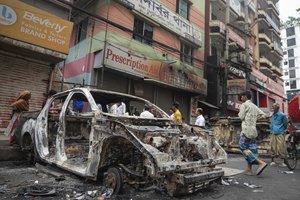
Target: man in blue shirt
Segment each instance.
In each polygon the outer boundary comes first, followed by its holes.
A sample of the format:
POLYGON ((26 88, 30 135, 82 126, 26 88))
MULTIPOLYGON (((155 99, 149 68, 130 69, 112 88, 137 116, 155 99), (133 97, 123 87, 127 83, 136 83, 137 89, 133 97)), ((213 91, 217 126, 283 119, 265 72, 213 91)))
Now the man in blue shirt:
MULTIPOLYGON (((272 106, 273 112, 271 120, 271 130, 270 128, 271 136, 270 140, 271 152, 271 164, 269 165, 273 166, 277 164, 274 162, 274 158, 278 156, 283 159, 285 159, 286 155, 285 136, 285 131, 287 127, 287 118, 285 114, 283 112, 279 111, 280 107, 278 103, 274 103, 272 106)), ((280 165, 284 167, 286 166, 284 162, 280 165)))

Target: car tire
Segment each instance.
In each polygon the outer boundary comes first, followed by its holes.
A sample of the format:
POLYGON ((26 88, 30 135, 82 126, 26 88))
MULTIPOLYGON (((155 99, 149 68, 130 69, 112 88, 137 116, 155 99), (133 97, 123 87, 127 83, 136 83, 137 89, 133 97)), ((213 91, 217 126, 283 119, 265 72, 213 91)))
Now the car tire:
POLYGON ((105 187, 113 189, 113 195, 115 195, 122 192, 124 182, 123 179, 123 175, 121 169, 114 167, 110 167, 105 174, 104 179, 104 185, 105 187))

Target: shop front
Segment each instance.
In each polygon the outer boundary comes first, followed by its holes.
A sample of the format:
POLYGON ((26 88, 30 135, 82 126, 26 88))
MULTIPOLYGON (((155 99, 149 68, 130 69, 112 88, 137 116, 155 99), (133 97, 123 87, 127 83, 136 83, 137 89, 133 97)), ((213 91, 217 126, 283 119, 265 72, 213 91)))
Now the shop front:
POLYGON ((37 110, 41 109, 47 91, 53 87, 52 83, 54 66, 57 63, 65 59, 68 52, 70 35, 72 30, 72 23, 55 16, 49 13, 19 1, 0 0, 0 13, 2 14, 0 18, 0 78, 1 82, 0 87, 0 133, 8 125, 12 109, 11 104, 22 90, 27 90, 31 91, 30 110, 37 110), (21 7, 23 9, 15 9, 21 7))
POLYGON ((147 99, 163 109, 169 114, 173 102, 177 102, 181 105, 180 109, 184 117, 184 121, 189 123, 192 115, 191 106, 191 98, 194 96, 201 96, 205 97, 207 93, 207 83, 205 79, 199 77, 197 73, 200 71, 196 68, 189 68, 183 65, 179 61, 171 60, 154 60, 148 59, 143 55, 116 44, 107 43, 103 58, 104 56, 103 67, 98 65, 96 71, 97 87, 99 88, 132 94, 147 99))

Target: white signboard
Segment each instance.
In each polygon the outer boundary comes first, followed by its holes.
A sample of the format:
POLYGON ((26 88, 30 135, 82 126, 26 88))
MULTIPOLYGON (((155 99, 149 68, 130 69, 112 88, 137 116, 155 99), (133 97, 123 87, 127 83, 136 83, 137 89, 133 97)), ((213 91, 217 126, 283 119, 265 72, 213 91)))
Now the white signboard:
POLYGON ((132 51, 124 47, 114 44, 108 44, 107 43, 105 52, 104 63, 107 67, 120 71, 134 75, 140 77, 145 77, 152 78, 158 80, 159 80, 160 71, 161 63, 160 61, 152 60, 145 60, 143 55, 132 51))
POLYGON ((120 3, 129 8, 135 10, 158 23, 159 24, 179 35, 197 45, 201 46, 202 42, 201 39, 200 30, 194 26, 187 20, 179 15, 175 13, 159 2, 155 0, 119 0, 120 3))

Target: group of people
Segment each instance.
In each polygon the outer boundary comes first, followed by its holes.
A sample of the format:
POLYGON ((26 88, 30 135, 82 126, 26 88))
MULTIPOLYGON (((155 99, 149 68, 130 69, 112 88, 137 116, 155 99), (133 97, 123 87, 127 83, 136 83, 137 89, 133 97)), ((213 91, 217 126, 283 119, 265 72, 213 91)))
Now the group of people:
MULTIPOLYGON (((258 136, 256 128, 256 123, 257 119, 261 118, 265 118, 269 117, 253 103, 251 101, 251 91, 247 91, 240 94, 241 99, 242 103, 238 116, 242 121, 242 126, 241 135, 239 141, 239 146, 242 153, 244 157, 247 162, 246 175, 253 175, 252 166, 254 165, 258 165, 258 168, 255 175, 260 175, 268 165, 265 161, 262 160, 257 157, 257 146, 256 137, 258 136)), ((271 117, 270 133, 271 133, 270 141, 271 151, 270 149, 271 157, 271 161, 270 165, 276 165, 275 161, 275 157, 279 156, 283 161, 280 166, 285 166, 284 162, 287 154, 285 144, 285 130, 287 129, 287 125, 288 121, 286 115, 280 111, 280 106, 277 102, 272 105, 273 113, 271 117)))

